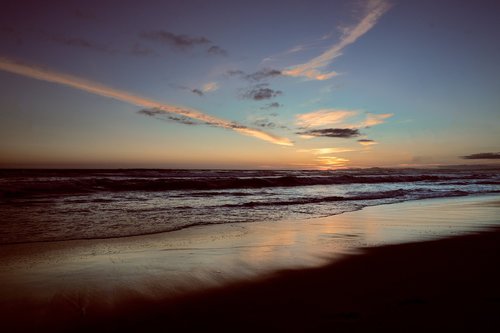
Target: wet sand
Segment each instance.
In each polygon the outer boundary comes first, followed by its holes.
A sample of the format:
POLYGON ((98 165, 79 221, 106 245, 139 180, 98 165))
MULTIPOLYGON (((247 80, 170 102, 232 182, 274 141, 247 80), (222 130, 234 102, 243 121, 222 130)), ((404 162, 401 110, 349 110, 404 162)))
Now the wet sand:
POLYGON ((312 331, 363 332, 375 331, 408 332, 495 332, 500 326, 500 228, 493 231, 441 240, 368 248, 360 255, 352 255, 321 268, 282 272, 274 276, 257 282, 234 284, 227 287, 189 295, 181 298, 148 303, 130 302, 111 320, 88 322, 88 329, 104 331, 110 329, 134 331, 147 331, 166 327, 173 331, 234 331, 267 331, 308 332, 312 331))
POLYGON ((303 331, 316 328, 358 329, 381 326, 406 331, 439 326, 459 328, 466 324, 489 325, 495 323, 499 313, 499 277, 500 231, 483 232, 500 223, 500 208, 498 196, 428 200, 367 208, 360 211, 321 219, 272 223, 255 223, 198 227, 165 234, 118 239, 79 241, 2 246, 0 275, 1 319, 10 329, 20 331, 34 328, 50 330, 134 330, 153 329, 158 326, 175 329, 224 330, 239 325, 239 329, 271 328, 303 331), (480 234, 435 241, 427 240, 468 233, 480 234), (411 244, 387 245, 405 242, 411 244))

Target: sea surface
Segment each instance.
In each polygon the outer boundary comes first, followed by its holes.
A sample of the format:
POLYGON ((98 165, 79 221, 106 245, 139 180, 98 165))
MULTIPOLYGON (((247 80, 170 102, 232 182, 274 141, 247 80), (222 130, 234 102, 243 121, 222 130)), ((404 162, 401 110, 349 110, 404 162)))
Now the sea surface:
POLYGON ((93 170, 22 170, 6 169, 0 170, 0 244, 120 237, 166 232, 198 225, 264 221, 272 223, 282 220, 304 219, 328 216, 358 210, 364 207, 419 199, 500 193, 500 166, 483 167, 464 167, 425 169, 359 169, 324 171, 256 170, 163 170, 141 169, 93 170))

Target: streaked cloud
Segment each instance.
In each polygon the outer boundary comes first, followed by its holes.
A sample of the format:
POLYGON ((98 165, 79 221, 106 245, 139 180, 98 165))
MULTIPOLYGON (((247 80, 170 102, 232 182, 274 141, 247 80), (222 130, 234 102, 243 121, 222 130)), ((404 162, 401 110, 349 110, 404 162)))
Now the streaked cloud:
POLYGON ((488 152, 486 153, 480 153, 463 156, 460 157, 463 159, 500 159, 500 152, 488 152))
POLYGON ((296 120, 298 125, 304 127, 316 127, 335 124, 341 123, 347 119, 358 114, 358 111, 347 110, 339 109, 322 109, 316 111, 304 114, 300 114, 296 116, 296 120))
POLYGON ((343 49, 356 41, 374 27, 380 18, 390 7, 389 3, 384 0, 369 0, 366 4, 365 13, 361 19, 356 25, 349 27, 343 29, 343 33, 339 41, 322 54, 305 63, 299 65, 293 66, 288 69, 283 71, 283 75, 295 77, 304 77, 311 80, 327 80, 339 74, 335 71, 323 72, 322 70, 329 65, 336 58, 342 55, 343 49))
POLYGON ((268 133, 261 130, 249 128, 243 125, 210 115, 197 110, 185 107, 172 105, 159 102, 123 91, 107 87, 98 83, 72 76, 13 61, 6 58, 0 58, 0 70, 43 81, 55 83, 91 93, 97 95, 110 98, 141 107, 157 109, 167 113, 175 114, 191 118, 214 126, 233 130, 239 133, 276 144, 289 146, 294 144, 288 138, 280 137, 268 133))
POLYGON ((163 111, 160 109, 153 108, 151 109, 144 109, 137 111, 137 113, 151 117, 154 117, 158 119, 175 122, 180 123, 186 125, 198 125, 203 124, 190 118, 185 116, 179 116, 168 114, 163 111))
POLYGON ((375 141, 370 139, 361 139, 357 140, 358 143, 364 146, 369 146, 379 144, 375 141))
POLYGON ((314 129, 295 133, 306 138, 315 137, 320 137, 343 138, 350 138, 357 137, 361 134, 358 129, 346 128, 327 128, 323 129, 314 129))

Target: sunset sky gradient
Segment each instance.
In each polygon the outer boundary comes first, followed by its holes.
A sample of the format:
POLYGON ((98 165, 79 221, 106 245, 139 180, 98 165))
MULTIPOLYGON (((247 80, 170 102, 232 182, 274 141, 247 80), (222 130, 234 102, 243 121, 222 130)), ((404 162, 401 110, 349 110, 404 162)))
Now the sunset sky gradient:
POLYGON ((459 164, 494 163, 500 161, 500 43, 500 4, 493 0, 467 1, 439 0, 408 1, 384 0, 336 1, 324 1, 57 1, 19 1, 3 4, 0 18, 0 167, 78 167, 231 168, 314 168, 428 166, 459 164))

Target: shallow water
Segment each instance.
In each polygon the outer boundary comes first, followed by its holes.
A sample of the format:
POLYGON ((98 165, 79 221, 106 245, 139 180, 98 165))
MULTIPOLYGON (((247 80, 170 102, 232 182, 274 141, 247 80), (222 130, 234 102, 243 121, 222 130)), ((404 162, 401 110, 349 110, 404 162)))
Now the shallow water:
POLYGON ((354 212, 329 217, 312 219, 198 226, 177 231, 151 235, 101 240, 85 240, 3 245, 0 257, 2 264, 0 268, 0 298, 6 302, 27 297, 49 300, 55 295, 85 294, 87 298, 98 293, 112 299, 119 290, 130 290, 153 297, 223 284, 231 281, 257 277, 282 269, 311 267, 321 265, 347 253, 358 252, 362 247, 432 239, 477 231, 500 225, 500 196, 487 196, 482 195, 456 198, 431 199, 370 207, 354 212))

